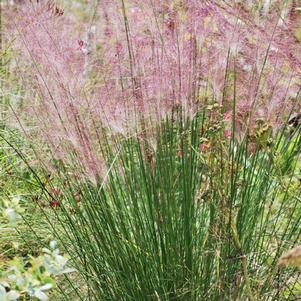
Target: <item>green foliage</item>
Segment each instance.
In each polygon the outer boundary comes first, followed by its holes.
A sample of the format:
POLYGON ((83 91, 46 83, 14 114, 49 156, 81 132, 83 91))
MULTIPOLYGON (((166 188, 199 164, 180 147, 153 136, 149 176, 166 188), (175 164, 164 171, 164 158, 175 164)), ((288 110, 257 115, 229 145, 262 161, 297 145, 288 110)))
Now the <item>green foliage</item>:
MULTIPOLYGON (((31 200, 38 196, 38 190, 34 184, 33 179, 21 158, 16 155, 5 143, 1 138, 0 143, 0 183, 1 187, 0 194, 0 254, 7 258, 12 258, 16 253, 16 249, 19 255, 25 254, 29 251, 34 253, 35 245, 37 250, 42 246, 38 244, 44 240, 37 241, 35 236, 25 223, 30 219, 30 225, 41 224, 41 214, 35 210, 36 205, 31 200), (24 233, 22 237, 17 233, 24 233), (30 241, 27 246, 28 239, 30 241), (22 219, 20 214, 22 212, 22 219)), ((13 136, 8 129, 1 130, 1 134, 18 146, 20 150, 28 152, 23 142, 13 132, 13 136)), ((40 234, 41 230, 36 232, 40 234)))
POLYGON ((291 281, 293 282, 288 284, 286 289, 283 292, 283 296, 285 299, 286 300, 298 300, 301 294, 301 285, 300 281, 291 281))
MULTIPOLYGON (((44 255, 37 255, 46 241, 49 241, 49 231, 42 219, 38 207, 34 202, 39 200, 39 190, 36 186, 33 178, 28 171, 23 161, 1 140, 0 147, 0 182, 1 186, 0 195, 0 300, 29 300, 25 295, 40 297, 40 300, 45 300, 47 291, 51 288, 55 287, 55 277, 62 272, 70 272, 65 269, 67 262, 67 257, 60 255, 59 251, 55 247, 55 243, 51 243, 51 250, 44 249, 44 255)), ((1 134, 8 138, 18 146, 20 150, 28 152, 25 144, 21 141, 20 137, 10 133, 7 127, 5 130, 1 130, 1 134)))
MULTIPOLYGON (((20 213, 23 213, 25 209, 20 206, 20 198, 18 197, 12 197, 12 199, 10 200, 3 200, 1 205, 0 208, 0 214, 2 214, 2 218, 7 222, 12 225, 15 225, 17 221, 17 220, 21 218, 20 213)), ((1 223, 0 226, 1 228, 1 223)))
POLYGON ((31 257, 30 260, 25 262, 19 258, 15 258, 8 263, 8 265, 4 271, 0 270, 0 299, 1 301, 19 300, 20 297, 27 295, 42 301, 49 300, 46 292, 55 286, 55 276, 67 273, 74 272, 74 269, 67 268, 68 258, 60 254, 60 252, 55 241, 50 242, 50 249, 44 248, 43 250, 44 254, 37 257, 31 257))

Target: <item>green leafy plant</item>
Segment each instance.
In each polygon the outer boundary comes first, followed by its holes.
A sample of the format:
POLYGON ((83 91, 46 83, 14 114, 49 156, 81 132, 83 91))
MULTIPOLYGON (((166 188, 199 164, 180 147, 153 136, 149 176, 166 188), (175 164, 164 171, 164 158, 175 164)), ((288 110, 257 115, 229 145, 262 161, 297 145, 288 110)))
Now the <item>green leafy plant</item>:
MULTIPOLYGON (((2 214, 2 219, 11 225, 15 225, 17 221, 17 220, 21 218, 20 213, 23 213, 25 209, 20 206, 20 198, 19 196, 15 196, 8 199, 9 200, 5 199, 2 202, 2 206, 0 206, 0 214, 2 214)), ((1 228, 1 223, 0 226, 1 228)))
POLYGON ((19 258, 14 258, 13 260, 9 261, 5 270, 0 270, 0 300, 3 301, 18 300, 23 296, 28 295, 42 301, 48 300, 47 291, 55 287, 56 282, 54 277, 59 275, 74 272, 75 270, 67 267, 68 261, 68 257, 61 255, 56 242, 52 241, 50 244, 50 248, 44 248, 43 250, 44 254, 37 257, 31 257, 27 262, 19 258))

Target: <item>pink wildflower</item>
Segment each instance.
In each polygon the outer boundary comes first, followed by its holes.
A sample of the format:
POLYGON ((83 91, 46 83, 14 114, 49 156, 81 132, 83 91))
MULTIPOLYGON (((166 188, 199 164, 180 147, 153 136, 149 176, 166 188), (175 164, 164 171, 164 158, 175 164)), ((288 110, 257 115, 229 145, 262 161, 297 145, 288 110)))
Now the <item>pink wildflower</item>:
POLYGON ((88 46, 88 45, 85 41, 81 40, 78 41, 80 51, 84 54, 86 55, 90 53, 88 46))
POLYGON ((50 202, 50 206, 53 208, 58 208, 56 207, 60 206, 60 202, 58 200, 54 199, 53 198, 50 202))
POLYGON ((59 196, 61 194, 61 190, 60 189, 52 188, 50 190, 51 194, 55 196, 59 196))
POLYGON ((229 130, 225 130, 224 133, 224 137, 229 140, 231 137, 231 131, 229 130))
POLYGON ((179 158, 182 158, 183 155, 182 150, 178 150, 177 155, 179 158))
POLYGON ((210 143, 208 143, 202 142, 204 143, 200 143, 199 148, 201 152, 204 152, 210 148, 210 143))
POLYGON ((223 120, 226 121, 230 121, 232 117, 232 113, 230 112, 228 112, 223 115, 223 120))

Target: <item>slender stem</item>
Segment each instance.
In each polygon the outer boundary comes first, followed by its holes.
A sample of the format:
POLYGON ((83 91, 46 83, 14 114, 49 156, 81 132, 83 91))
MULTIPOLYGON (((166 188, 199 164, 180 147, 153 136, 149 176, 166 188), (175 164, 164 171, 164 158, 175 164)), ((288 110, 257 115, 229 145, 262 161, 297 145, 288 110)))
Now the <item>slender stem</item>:
POLYGON ((236 226, 233 218, 231 218, 231 229, 233 242, 235 247, 239 253, 240 255, 241 262, 243 275, 245 280, 245 284, 248 296, 250 300, 251 301, 256 301, 252 291, 251 286, 250 278, 248 272, 248 261, 246 255, 243 254, 242 248, 238 235, 236 226))

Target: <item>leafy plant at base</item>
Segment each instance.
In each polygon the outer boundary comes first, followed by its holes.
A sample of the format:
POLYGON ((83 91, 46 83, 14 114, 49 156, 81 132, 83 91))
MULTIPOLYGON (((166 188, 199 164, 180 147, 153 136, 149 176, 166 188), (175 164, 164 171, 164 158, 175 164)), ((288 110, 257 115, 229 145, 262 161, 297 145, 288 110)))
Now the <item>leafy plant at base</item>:
POLYGON ((15 258, 9 262, 5 270, 0 270, 0 301, 11 301, 18 300, 23 296, 28 295, 42 301, 47 301, 48 299, 46 292, 55 286, 55 276, 67 273, 74 272, 74 269, 67 268, 68 258, 60 254, 60 252, 55 241, 50 242, 50 249, 43 248, 44 255, 36 257, 32 257, 28 262, 24 262, 21 258, 15 258))

